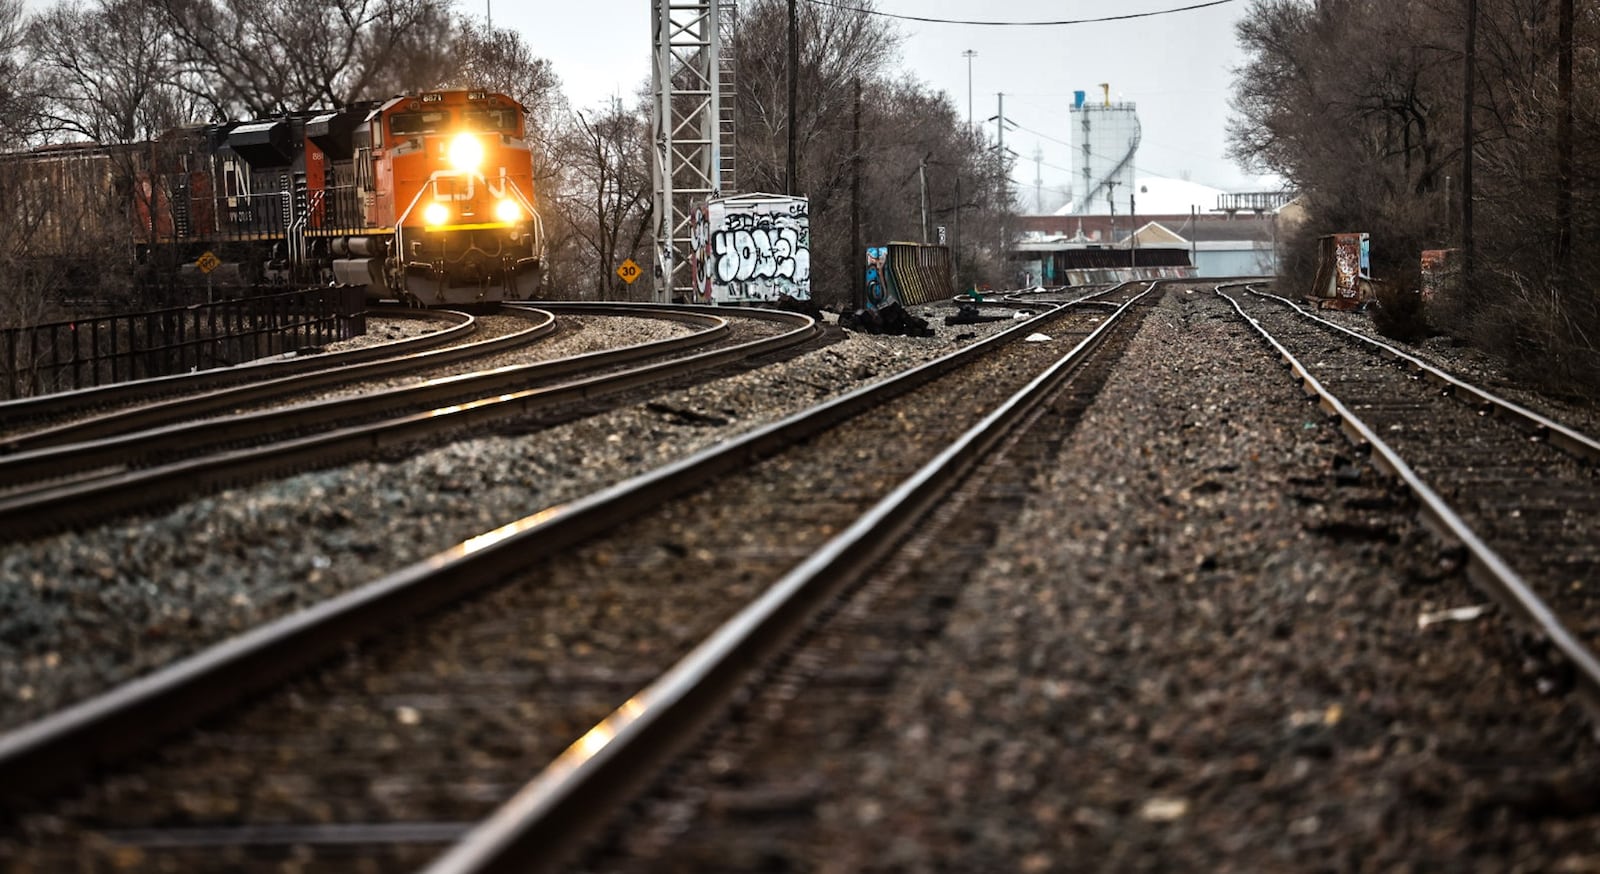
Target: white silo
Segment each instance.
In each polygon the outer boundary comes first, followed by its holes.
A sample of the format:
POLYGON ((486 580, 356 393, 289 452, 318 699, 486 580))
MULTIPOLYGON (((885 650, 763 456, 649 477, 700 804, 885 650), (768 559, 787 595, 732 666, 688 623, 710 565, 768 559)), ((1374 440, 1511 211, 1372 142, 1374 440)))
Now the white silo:
POLYGON ((1071 115, 1073 144, 1073 214, 1084 215, 1125 214, 1134 181, 1135 157, 1140 142, 1141 130, 1134 102, 1110 101, 1108 84, 1101 84, 1102 98, 1099 102, 1087 101, 1085 91, 1075 91, 1071 115))

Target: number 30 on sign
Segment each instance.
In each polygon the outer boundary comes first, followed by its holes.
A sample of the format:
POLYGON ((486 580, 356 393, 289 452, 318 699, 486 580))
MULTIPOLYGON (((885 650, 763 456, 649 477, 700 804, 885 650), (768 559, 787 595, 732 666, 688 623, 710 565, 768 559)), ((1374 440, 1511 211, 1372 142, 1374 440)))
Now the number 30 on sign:
POLYGON ((616 272, 625 282, 631 285, 638 277, 641 273, 641 269, 631 258, 625 260, 618 268, 616 272))

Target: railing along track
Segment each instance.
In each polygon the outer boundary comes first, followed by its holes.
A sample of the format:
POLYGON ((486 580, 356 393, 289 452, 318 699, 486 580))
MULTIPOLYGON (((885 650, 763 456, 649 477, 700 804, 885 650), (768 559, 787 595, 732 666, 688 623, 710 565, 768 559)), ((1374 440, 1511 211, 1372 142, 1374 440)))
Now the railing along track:
POLYGON ((396 354, 390 347, 388 357, 350 363, 299 374, 271 378, 137 406, 14 435, 0 441, 0 449, 11 453, 125 434, 259 404, 269 400, 355 382, 377 380, 495 354, 524 346, 555 332, 557 326, 554 316, 546 310, 524 310, 531 324, 525 329, 485 340, 445 348, 396 354))
POLYGON ((92 410, 108 408, 152 399, 209 391, 228 386, 332 368, 339 368, 395 356, 412 354, 463 340, 477 330, 475 319, 467 313, 446 310, 424 311, 402 307, 369 308, 369 316, 447 321, 448 328, 391 343, 333 353, 253 361, 234 366, 117 383, 0 402, 0 419, 11 425, 26 422, 47 421, 92 410))

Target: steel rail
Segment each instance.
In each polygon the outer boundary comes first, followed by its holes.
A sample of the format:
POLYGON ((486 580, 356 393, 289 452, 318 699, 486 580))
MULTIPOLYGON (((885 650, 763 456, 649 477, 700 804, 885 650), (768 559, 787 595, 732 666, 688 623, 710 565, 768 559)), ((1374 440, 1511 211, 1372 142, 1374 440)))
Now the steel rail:
POLYGON ((1215 291, 1277 351, 1291 371, 1299 378, 1307 394, 1317 397, 1322 408, 1337 417, 1344 432, 1358 447, 1370 451, 1372 461, 1383 472, 1402 482, 1418 501, 1420 518, 1437 536, 1460 543, 1467 554, 1467 574, 1477 586, 1539 632, 1572 665, 1581 697, 1594 715, 1600 718, 1600 659, 1562 624, 1554 612, 1504 559, 1485 542, 1414 469, 1365 422, 1341 402, 1303 364, 1219 285, 1215 291))
POLYGON ((328 354, 252 361, 233 366, 123 382, 0 402, 0 420, 14 423, 71 414, 84 410, 182 393, 203 391, 243 382, 354 364, 433 348, 468 337, 477 330, 476 320, 470 314, 448 310, 419 311, 413 308, 370 308, 367 314, 395 318, 438 319, 451 322, 450 327, 392 343, 328 354))
POLYGON ((1576 457, 1589 462, 1600 462, 1600 441, 1527 408, 1464 381, 1394 346, 1310 313, 1289 299, 1248 286, 1244 290, 1256 296, 1274 300, 1286 305, 1307 319, 1378 348, 1392 357, 1404 362, 1458 399, 1466 398, 1478 405, 1480 411, 1497 410, 1510 414, 1510 421, 1576 457))
MULTIPOLYGON (((449 428, 461 429, 483 422, 533 414, 564 404, 606 397, 668 379, 701 372, 741 359, 765 354, 810 340, 821 332, 810 316, 772 311, 745 311, 750 315, 795 323, 795 330, 738 345, 551 386, 518 390, 368 424, 347 427, 252 448, 221 452, 138 470, 94 476, 88 479, 11 494, 0 500, 0 530, 13 540, 57 530, 69 521, 79 522, 183 498, 311 465, 326 467, 344 458, 368 455, 390 447, 399 447, 449 428)), ((612 352, 638 357, 637 346, 612 352)))
POLYGON ((700 730, 766 660, 787 646, 823 605, 889 555, 924 516, 1021 423, 1050 398, 1078 370, 1133 307, 1155 287, 1154 283, 1122 305, 1075 347, 973 426, 843 531, 783 577, 657 679, 584 734, 526 786, 425 871, 429 874, 471 874, 557 870, 563 859, 603 826, 660 767, 690 743, 700 730))
MULTIPOLYGON (((532 382, 550 380, 659 355, 673 353, 721 339, 730 332, 727 320, 714 314, 661 309, 655 316, 698 325, 702 330, 690 334, 576 356, 424 381, 390 390, 296 404, 201 421, 180 423, 57 446, 45 446, 0 457, 0 488, 70 476, 84 470, 125 470, 160 461, 175 452, 193 453, 196 448, 254 440, 271 433, 313 429, 402 408, 416 409, 520 392, 532 382)), ((602 313, 608 309, 586 308, 585 312, 602 313)))
MULTIPOLYGON (((394 625, 494 584, 533 562, 699 488, 709 481, 799 442, 961 367, 1025 333, 1060 309, 1056 308, 960 350, 579 499, 554 506, 485 533, 357 589, 253 629, 116 688, 0 735, 0 804, 20 809, 35 797, 145 748, 366 638, 391 633, 394 625)), ((707 364, 731 358, 727 351, 701 354, 707 364)), ((766 348, 778 348, 777 338, 765 339, 766 348)), ((816 331, 815 321, 801 316, 811 330, 816 331)))
POLYGON ((243 384, 147 404, 19 434, 0 440, 0 451, 8 453, 99 438, 146 429, 291 394, 357 381, 379 379, 514 349, 555 332, 555 316, 549 311, 525 310, 539 320, 523 330, 482 341, 391 357, 243 384))

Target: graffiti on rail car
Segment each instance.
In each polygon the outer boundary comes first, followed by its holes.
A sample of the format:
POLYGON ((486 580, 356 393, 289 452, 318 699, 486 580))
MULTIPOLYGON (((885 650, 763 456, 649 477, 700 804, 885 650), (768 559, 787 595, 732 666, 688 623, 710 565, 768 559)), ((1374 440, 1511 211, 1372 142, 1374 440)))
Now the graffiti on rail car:
POLYGON ((1421 296, 1425 306, 1437 299, 1448 297, 1459 280, 1459 260, 1456 249, 1422 250, 1420 263, 1421 277, 1421 296))
POLYGON ((1355 308, 1366 298, 1371 281, 1370 268, 1370 239, 1367 233, 1340 233, 1319 237, 1318 263, 1313 296, 1318 299, 1318 306, 1345 309, 1355 308))
POLYGON ((948 299, 954 295, 952 261, 949 247, 892 241, 885 246, 867 248, 866 306, 875 309, 895 302, 906 307, 948 299))
POLYGON ((887 303, 886 275, 888 252, 887 247, 867 247, 866 288, 866 306, 874 309, 887 303))
POLYGON ((809 207, 807 199, 761 194, 754 194, 711 200, 693 213, 691 226, 692 264, 695 288, 702 301, 721 303, 810 299, 810 251, 809 207))

